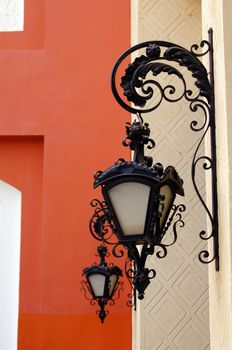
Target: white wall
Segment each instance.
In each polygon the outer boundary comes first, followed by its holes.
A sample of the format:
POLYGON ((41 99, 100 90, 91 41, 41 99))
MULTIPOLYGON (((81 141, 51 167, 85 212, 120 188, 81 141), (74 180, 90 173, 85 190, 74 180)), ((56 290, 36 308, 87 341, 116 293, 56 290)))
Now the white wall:
POLYGON ((0 350, 17 350, 18 319, 19 289, 20 254, 20 242, 21 220, 21 192, 2 181, 0 181, 0 350))

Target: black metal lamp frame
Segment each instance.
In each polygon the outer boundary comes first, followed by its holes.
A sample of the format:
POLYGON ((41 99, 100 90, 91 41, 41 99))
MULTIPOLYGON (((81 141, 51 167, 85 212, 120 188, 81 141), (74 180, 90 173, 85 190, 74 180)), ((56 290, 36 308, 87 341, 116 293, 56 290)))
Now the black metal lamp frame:
POLYGON ((192 45, 190 51, 178 45, 164 41, 150 41, 139 44, 126 51, 115 64, 112 73, 111 86, 113 94, 120 106, 137 117, 137 121, 126 124, 126 137, 123 142, 123 146, 129 146, 134 153, 133 162, 127 162, 123 159, 117 160, 114 166, 104 172, 98 171, 95 175, 94 187, 101 186, 104 198, 102 202, 95 198, 91 203, 95 210, 90 222, 90 231, 94 238, 107 244, 113 245, 112 254, 117 257, 122 257, 125 251, 118 246, 126 248, 128 255, 125 268, 127 277, 131 281, 135 293, 138 292, 138 298, 143 299, 144 291, 156 273, 154 269, 149 269, 145 267, 147 256, 155 253, 158 258, 164 258, 167 254, 167 247, 175 243, 177 236, 177 228, 185 226, 181 216, 186 206, 172 204, 171 209, 166 213, 164 227, 160 228, 160 221, 159 204, 161 200, 160 191, 162 184, 169 183, 174 193, 173 202, 176 193, 183 195, 182 182, 172 165, 164 171, 162 165, 157 162, 152 168, 153 158, 144 155, 144 146, 151 150, 156 144, 150 137, 149 125, 143 122, 142 114, 156 110, 163 101, 174 103, 184 98, 189 104, 190 112, 202 111, 203 119, 201 123, 197 120, 193 120, 190 124, 191 131, 202 132, 193 156, 191 168, 191 175, 194 188, 198 197, 206 212, 211 224, 211 228, 209 233, 205 230, 200 232, 200 238, 206 241, 213 240, 213 254, 205 249, 199 253, 199 261, 205 264, 215 261, 215 270, 219 270, 218 215, 217 186, 215 112, 213 58, 213 32, 210 28, 208 41, 204 40, 198 45, 192 45), (118 222, 107 192, 110 187, 122 181, 131 176, 131 181, 141 181, 141 176, 152 188, 159 188, 158 195, 151 195, 150 199, 154 204, 153 218, 148 212, 149 223, 144 232, 139 235, 125 238, 118 222), (211 172, 212 198, 210 209, 206 204, 197 185, 196 176, 197 168, 200 164, 205 171, 211 172), (122 62, 138 50, 145 50, 145 54, 141 54, 125 69, 125 74, 121 79, 122 94, 120 94, 116 83, 118 70, 122 62), (166 85, 159 79, 161 72, 173 76, 182 84, 182 90, 170 83, 166 85), (205 139, 206 135, 210 136, 210 149, 208 154, 199 156, 199 150, 205 139), (195 86, 194 91, 189 88, 185 77, 180 69, 190 72, 195 86), (172 232, 173 238, 171 243, 165 245, 162 241, 172 223, 172 232), (198 58, 209 55, 209 72, 198 58), (158 228, 158 234, 154 236, 144 233, 156 224, 158 228), (138 250, 137 245, 142 243, 141 251, 138 250), (154 92, 158 93, 158 98, 154 99, 154 92), (133 261, 133 268, 130 266, 133 261), (204 52, 199 52, 200 48, 204 52))

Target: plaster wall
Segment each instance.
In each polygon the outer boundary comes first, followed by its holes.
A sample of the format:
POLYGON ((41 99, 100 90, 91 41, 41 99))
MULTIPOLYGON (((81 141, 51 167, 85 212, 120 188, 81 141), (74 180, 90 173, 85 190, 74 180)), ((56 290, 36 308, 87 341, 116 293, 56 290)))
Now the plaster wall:
MULTIPOLYGON (((133 350, 148 350, 152 349, 167 350, 204 350, 210 348, 209 332, 208 295, 208 275, 207 266, 201 264, 198 260, 198 255, 206 244, 199 239, 199 232, 207 227, 205 213, 195 194, 191 181, 191 162, 200 134, 192 132, 189 127, 192 120, 196 119, 200 122, 202 115, 190 112, 188 104, 183 100, 173 104, 164 103, 155 111, 145 116, 145 120, 149 122, 153 137, 156 142, 156 148, 150 152, 155 162, 161 162, 165 167, 170 164, 175 166, 183 180, 186 195, 184 199, 180 197, 179 202, 186 204, 186 211, 183 217, 186 226, 178 231, 178 242, 168 249, 168 256, 162 260, 154 256, 149 259, 148 266, 155 269, 157 274, 145 292, 145 299, 137 304, 137 309, 133 314, 133 350)), ((186 1, 182 0, 167 1, 151 0, 143 0, 141 1, 132 1, 132 44, 149 40, 161 40, 173 42, 190 49, 191 45, 200 42, 202 37, 201 30, 201 3, 197 0, 186 1)), ((202 194, 205 194, 205 172, 199 169, 198 184, 202 194)))
POLYGON ((231 58, 232 44, 231 40, 232 30, 231 22, 232 10, 232 3, 228 0, 202 0, 202 14, 203 36, 205 36, 209 27, 213 28, 214 38, 214 57, 215 91, 216 121, 217 151, 217 171, 218 193, 219 215, 219 244, 220 272, 215 272, 213 264, 209 269, 210 325, 211 350, 227 350, 232 348, 232 337, 231 292, 231 265, 232 261, 231 257, 232 219, 232 209, 231 205, 232 194, 231 190, 232 182, 231 165, 232 167, 232 123, 231 119, 232 105, 232 67, 231 58))
MULTIPOLYGON (((98 169, 105 169, 119 157, 129 157, 129 152, 121 146, 121 141, 124 136, 124 123, 129 117, 114 100, 110 90, 109 78, 113 66, 120 53, 129 46, 130 28, 130 11, 129 0, 104 1, 24 0, 24 31, 0 31, 0 104, 1 108, 0 125, 0 179, 19 189, 22 193, 22 212, 19 301, 18 350, 45 350, 104 349, 111 343, 111 349, 122 348, 126 350, 131 348, 131 311, 127 306, 127 290, 111 310, 103 327, 96 313, 97 305, 93 306, 85 299, 80 286, 83 268, 97 261, 95 254, 97 243, 89 234, 89 221, 94 212, 89 203, 92 199, 98 197, 99 192, 92 189, 93 175, 98 169)), ((16 0, 2 0, 0 4, 0 11, 7 4, 16 4, 16 0)))

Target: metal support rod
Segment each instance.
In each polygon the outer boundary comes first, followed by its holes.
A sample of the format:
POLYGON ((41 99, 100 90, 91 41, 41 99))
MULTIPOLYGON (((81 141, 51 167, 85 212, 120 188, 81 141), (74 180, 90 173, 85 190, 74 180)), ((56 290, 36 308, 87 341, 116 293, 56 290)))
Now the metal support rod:
MULTIPOLYGON (((211 118, 210 132, 211 146, 212 170, 212 214, 214 222, 213 223, 213 234, 214 236, 213 245, 215 261, 215 267, 216 271, 219 271, 219 252, 218 229, 218 207, 217 184, 217 172, 216 149, 216 135, 215 112, 215 97, 213 92, 211 106, 210 108, 211 118)), ((214 92, 214 69, 213 46, 213 31, 211 27, 208 32, 210 45, 209 60, 210 82, 212 87, 212 91, 214 92)))

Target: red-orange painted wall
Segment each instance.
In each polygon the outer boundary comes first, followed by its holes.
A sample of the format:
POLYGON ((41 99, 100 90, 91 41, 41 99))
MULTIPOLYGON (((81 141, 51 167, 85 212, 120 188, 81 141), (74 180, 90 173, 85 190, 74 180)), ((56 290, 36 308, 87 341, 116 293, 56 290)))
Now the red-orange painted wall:
POLYGON ((111 70, 116 59, 129 46, 130 26, 130 15, 129 0, 102 0, 94 1, 68 0, 25 0, 25 31, 17 33, 0 33, 0 104, 1 108, 0 127, 0 178, 21 190, 23 203, 22 224, 19 327, 19 350, 49 350, 106 349, 109 345, 111 349, 131 349, 131 311, 126 305, 127 293, 112 307, 104 325, 100 324, 95 312, 95 308, 89 305, 80 292, 80 279, 82 269, 97 260, 94 255, 97 243, 91 237, 88 231, 88 223, 93 211, 88 202, 98 195, 92 188, 93 173, 110 165, 120 156, 129 157, 128 151, 121 147, 121 140, 124 135, 124 121, 131 119, 117 104, 112 97, 109 81, 111 70))

